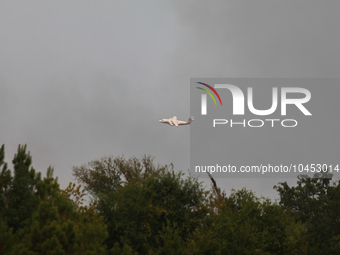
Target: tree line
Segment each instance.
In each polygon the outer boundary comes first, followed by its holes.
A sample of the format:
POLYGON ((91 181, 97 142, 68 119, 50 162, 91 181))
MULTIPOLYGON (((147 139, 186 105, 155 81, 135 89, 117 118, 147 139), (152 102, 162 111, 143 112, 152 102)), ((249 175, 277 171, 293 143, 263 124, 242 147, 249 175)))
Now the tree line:
POLYGON ((257 197, 252 191, 245 189, 233 190, 229 196, 217 186, 211 176, 214 185, 208 190, 196 178, 174 170, 173 165, 156 165, 151 156, 126 158, 122 156, 114 157, 106 157, 73 167, 72 171, 77 183, 70 182, 67 188, 61 189, 51 167, 47 168, 46 177, 32 167, 32 158, 26 146, 19 145, 12 161, 14 170, 9 170, 5 158, 5 148, 3 144, 0 149, 0 254, 23 254, 27 255, 50 254, 126 254, 208 254, 340 254, 340 189, 339 180, 333 180, 332 174, 326 173, 315 174, 312 178, 305 176, 298 176, 297 185, 290 187, 285 181, 274 186, 280 197, 278 204, 267 198, 257 197), (84 201, 87 196, 91 201, 84 201))

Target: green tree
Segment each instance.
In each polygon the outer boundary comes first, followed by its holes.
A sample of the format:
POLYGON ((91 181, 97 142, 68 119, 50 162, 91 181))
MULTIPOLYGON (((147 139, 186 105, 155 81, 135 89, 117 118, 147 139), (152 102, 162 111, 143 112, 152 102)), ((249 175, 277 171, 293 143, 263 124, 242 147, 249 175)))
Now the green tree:
POLYGON ((308 254, 340 254, 340 218, 339 214, 340 208, 340 182, 338 181, 331 184, 332 174, 326 172, 316 174, 311 178, 305 175, 298 176, 297 187, 291 187, 285 182, 281 183, 277 186, 273 187, 279 192, 280 198, 280 205, 287 211, 291 211, 295 216, 297 220, 303 224, 307 231, 307 238, 309 246, 308 254))
POLYGON ((85 202, 86 192, 84 188, 83 190, 81 184, 78 185, 78 186, 74 183, 70 182, 66 189, 59 191, 62 193, 72 202, 74 207, 83 215, 85 215, 93 219, 96 217, 100 218, 98 212, 98 201, 96 200, 90 199, 92 200, 88 203, 85 202))
POLYGON ((0 217, 2 217, 4 212, 7 207, 8 197, 8 192, 12 182, 12 178, 11 173, 9 169, 7 169, 7 163, 4 162, 5 154, 5 147, 3 144, 0 149, 0 217))
POLYGON ((238 191, 234 191, 229 197, 222 198, 221 203, 216 203, 214 207, 210 209, 210 213, 205 217, 204 224, 194 232, 192 240, 189 244, 189 250, 192 250, 194 254, 292 254, 306 254, 306 246, 304 242, 304 231, 301 225, 295 223, 294 218, 287 214, 276 204, 272 204, 270 200, 257 198, 252 192, 243 189, 238 191))
POLYGON ((136 182, 142 182, 151 176, 157 175, 165 167, 155 166, 153 163, 153 158, 145 155, 140 159, 133 157, 129 159, 125 159, 124 156, 114 157, 105 157, 98 160, 94 160, 79 167, 74 166, 72 171, 77 181, 83 184, 86 191, 96 198, 104 197, 108 194, 116 193, 114 192, 125 184, 136 182))
POLYGON ((163 223, 162 232, 161 230, 157 239, 158 246, 157 246, 152 249, 148 251, 148 254, 153 255, 186 255, 193 254, 193 250, 191 250, 189 245, 191 238, 183 239, 181 233, 183 228, 179 226, 176 223, 172 224, 169 220, 165 226, 163 223))
POLYGON ((22 146, 19 144, 17 153, 16 153, 12 162, 14 166, 14 177, 8 192, 8 206, 6 214, 7 218, 8 225, 16 231, 22 227, 26 224, 28 224, 34 211, 37 207, 38 199, 35 195, 35 187, 36 183, 40 180, 40 173, 36 174, 35 170, 31 165, 32 159, 29 152, 26 154, 26 145, 22 146))
POLYGON ((35 210, 32 216, 31 223, 17 233, 21 241, 14 246, 10 254, 94 254, 108 254, 103 243, 107 236, 106 226, 97 218, 92 219, 81 214, 70 200, 59 189, 59 185, 57 179, 53 178, 53 168, 49 167, 47 171, 47 177, 37 183, 37 191, 36 193, 39 198, 39 204, 37 210, 35 210))
MULTIPOLYGON (((41 180, 41 173, 36 173, 33 167, 31 167, 32 158, 26 151, 26 146, 19 146, 18 151, 15 155, 13 160, 14 168, 14 178, 11 178, 11 173, 4 162, 4 145, 0 149, 0 167, 2 167, 0 178, 0 193, 2 201, 0 209, 0 254, 29 254, 33 255, 44 254, 108 254, 107 250, 103 243, 108 236, 107 229, 96 212, 90 209, 86 210, 78 205, 79 200, 73 201, 67 196, 67 192, 60 190, 57 178, 53 177, 53 168, 50 166, 47 170, 47 176, 41 180)), ((82 194, 76 189, 69 192, 76 194, 77 199, 81 198, 82 194)))
POLYGON ((13 244, 17 242, 17 240, 16 236, 12 233, 12 229, 9 228, 6 221, 1 216, 0 219, 0 254, 9 254, 13 245, 13 244))
MULTIPOLYGON (((117 241, 121 247, 126 244, 138 253, 145 254, 150 250, 164 245, 164 241, 158 237, 163 229, 163 225, 166 226, 168 222, 182 226, 179 235, 185 241, 199 224, 204 210, 195 210, 204 207, 204 197, 205 193, 200 183, 195 179, 190 176, 183 180, 183 172, 175 173, 172 165, 168 166, 155 166, 151 157, 143 157, 142 159, 132 158, 126 161, 123 157, 118 157, 109 161, 112 163, 108 169, 100 168, 100 172, 97 167, 89 168, 90 164, 79 168, 75 167, 73 169, 76 179, 82 183, 91 194, 98 198, 98 208, 108 228, 109 236, 106 243, 111 250, 117 241), (114 176, 115 182, 109 182, 110 176, 114 176), (100 180, 104 180, 104 184, 100 184, 100 180), (114 186, 108 188, 109 183, 114 186)), ((95 166, 103 166, 98 161, 95 166)))

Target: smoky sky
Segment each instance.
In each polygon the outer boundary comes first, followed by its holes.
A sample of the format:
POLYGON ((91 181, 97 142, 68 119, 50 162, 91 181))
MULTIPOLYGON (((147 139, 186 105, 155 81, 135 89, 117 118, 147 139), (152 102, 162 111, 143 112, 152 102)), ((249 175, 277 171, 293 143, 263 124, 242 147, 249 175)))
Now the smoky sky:
MULTIPOLYGON (((176 171, 189 169, 189 127, 174 128, 158 123, 159 119, 175 116, 184 121, 190 116, 189 78, 254 77, 339 77, 340 51, 339 14, 340 3, 336 1, 230 1, 28 1, 1 1, 0 8, 0 143, 6 146, 6 161, 10 163, 19 144, 27 144, 33 159, 33 166, 44 174, 49 164, 54 167, 62 187, 72 181, 71 168, 101 157, 111 155, 140 156, 144 154, 153 155, 160 164, 174 163, 176 171)), ((276 180, 217 180, 222 189, 246 187, 266 196, 274 197, 276 193, 272 189, 276 180)))

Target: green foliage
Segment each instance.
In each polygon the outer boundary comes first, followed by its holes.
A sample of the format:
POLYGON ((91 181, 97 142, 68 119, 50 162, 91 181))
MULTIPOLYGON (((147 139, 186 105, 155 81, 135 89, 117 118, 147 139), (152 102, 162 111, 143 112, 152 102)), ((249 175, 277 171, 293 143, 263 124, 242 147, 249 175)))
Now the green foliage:
POLYGON ((67 199, 65 195, 58 192, 58 185, 55 179, 51 175, 53 171, 49 168, 47 176, 38 186, 38 193, 41 200, 37 209, 32 216, 32 223, 28 226, 22 229, 18 234, 22 241, 17 244, 13 249, 14 253, 19 251, 22 252, 26 250, 35 254, 45 254, 48 250, 48 254, 107 254, 106 249, 102 242, 107 238, 107 233, 106 228, 101 221, 96 219, 92 220, 87 217, 80 217, 80 212, 77 212, 71 201, 67 199))
POLYGON ((153 160, 150 156, 145 156, 141 159, 134 157, 126 160, 123 156, 112 158, 114 157, 105 157, 99 160, 92 161, 79 167, 73 167, 73 174, 77 180, 83 184, 86 191, 96 198, 101 199, 107 195, 116 192, 117 189, 126 183, 141 182, 145 181, 148 178, 158 174, 164 167, 154 167, 153 160))
POLYGON ((8 196, 8 191, 10 187, 12 182, 12 178, 11 173, 9 169, 7 169, 7 163, 4 162, 5 154, 5 148, 3 144, 0 149, 0 170, 1 168, 0 177, 0 216, 3 215, 5 208, 7 208, 8 196))
POLYGON ((120 249, 119 244, 117 241, 114 245, 114 246, 110 251, 110 255, 138 255, 138 253, 133 251, 133 249, 129 246, 126 244, 123 245, 123 248, 121 248, 120 249))
POLYGON ((135 158, 127 160, 119 156, 118 158, 105 158, 100 161, 93 161, 79 168, 73 167, 73 174, 98 201, 98 209, 108 227, 109 235, 106 244, 114 254, 120 254, 124 246, 140 254, 306 254, 306 243, 304 239, 305 230, 300 223, 296 223, 294 217, 284 211, 278 204, 272 204, 270 200, 257 198, 252 192, 244 190, 233 192, 230 197, 219 194, 219 188, 206 192, 198 181, 191 177, 183 178, 183 172, 175 173, 172 165, 155 167, 150 157, 145 157, 139 160, 135 158), (110 175, 114 177, 114 181, 109 183, 110 175))
POLYGON ((105 221, 109 228, 110 237, 108 241, 109 246, 116 241, 120 241, 127 244, 140 253, 145 254, 148 249, 158 246, 157 240, 159 233, 162 229, 162 224, 167 224, 167 222, 175 223, 186 226, 180 233, 181 238, 185 240, 190 232, 198 226, 199 222, 199 213, 192 208, 199 205, 200 201, 199 196, 203 193, 198 184, 191 179, 183 180, 180 173, 176 174, 172 171, 164 170, 158 177, 150 178, 143 183, 132 183, 118 189, 116 193, 104 201, 99 201, 99 205, 105 221))
POLYGON ((32 255, 45 254, 107 254, 128 255, 147 254, 152 255, 193 254, 197 255, 214 254, 340 254, 340 219, 338 215, 340 208, 340 181, 331 183, 332 176, 328 173, 317 174, 312 178, 300 175, 296 187, 291 187, 285 182, 273 187, 280 193, 280 204, 273 203, 268 199, 256 197, 254 193, 245 189, 234 191, 228 196, 221 192, 212 177, 214 185, 211 190, 206 191, 196 179, 174 171, 173 166, 155 166, 151 157, 145 156, 141 158, 108 157, 93 161, 79 167, 73 167, 73 173, 80 185, 71 182, 65 190, 60 190, 57 178, 53 177, 54 169, 50 166, 44 179, 31 165, 32 159, 25 146, 19 146, 13 160, 14 172, 13 177, 4 160, 5 153, 3 144, 0 149, 0 254, 28 254, 32 255), (91 203, 86 203, 85 198, 87 194, 91 195, 91 203))
POLYGON ((272 203, 267 199, 259 199, 250 191, 243 189, 232 193, 229 197, 225 198, 223 203, 217 204, 215 208, 211 208, 210 212, 205 219, 205 223, 202 227, 197 229, 194 234, 193 241, 191 245, 195 251, 195 254, 304 254, 303 229, 301 225, 295 223, 293 218, 288 215, 277 205, 272 203), (295 240, 290 240, 287 235, 291 231, 295 231, 295 240))
POLYGON ((9 184, 10 188, 7 193, 8 197, 8 205, 6 209, 6 215, 8 224, 15 232, 24 226, 30 223, 31 217, 34 211, 37 207, 38 202, 38 198, 34 195, 35 190, 35 186, 40 179, 40 173, 36 174, 34 169, 31 165, 32 159, 29 152, 26 154, 26 145, 24 146, 18 145, 18 151, 15 155, 13 160, 14 170, 14 176, 13 181, 9 184))
POLYGON ((0 254, 71 254, 107 254, 107 250, 103 242, 108 237, 106 227, 96 213, 90 217, 82 211, 65 195, 65 192, 61 192, 56 178, 53 177, 53 168, 50 166, 47 170, 47 175, 42 181, 40 173, 36 173, 31 164, 31 156, 26 151, 26 146, 19 146, 18 151, 13 160, 14 170, 14 179, 10 178, 10 172, 3 161, 4 157, 4 145, 0 150, 0 166, 4 165, 0 181, 1 185, 1 194, 6 198, 0 208, 0 249, 0 254))
POLYGON ((162 230, 157 238, 158 244, 158 246, 153 249, 149 250, 149 254, 160 255, 184 255, 191 254, 190 250, 187 244, 189 240, 188 238, 186 243, 185 241, 181 236, 182 229, 175 223, 173 224, 169 221, 168 220, 166 225, 163 224, 163 226, 162 230))
POLYGON ((306 176, 298 176, 297 187, 291 187, 285 182, 273 187, 280 193, 280 205, 286 210, 292 212, 295 216, 297 221, 301 221, 307 231, 307 238, 309 245, 308 254, 340 254, 339 238, 340 236, 340 217, 338 212, 340 211, 340 181, 331 184, 332 175, 328 173, 319 174, 315 174, 313 178, 306 176))
POLYGON ((71 182, 70 182, 68 186, 65 190, 61 190, 61 194, 62 193, 68 198, 81 214, 84 214, 93 219, 98 216, 98 209, 97 211, 98 202, 97 200, 93 200, 87 204, 85 204, 85 199, 84 197, 86 196, 85 189, 81 189, 81 185, 76 186, 76 184, 71 182))
POLYGON ((10 251, 12 247, 12 244, 16 242, 16 236, 12 233, 12 229, 8 228, 6 221, 0 217, 0 254, 8 254, 10 251))
POLYGON ((193 230, 199 225, 203 211, 199 211, 194 208, 203 207, 205 193, 201 185, 197 180, 190 177, 183 179, 181 172, 175 173, 172 166, 154 166, 152 159, 144 156, 142 159, 133 158, 126 160, 121 157, 109 160, 113 164, 107 165, 107 157, 104 164, 94 161, 98 165, 105 165, 109 168, 99 170, 95 168, 91 169, 79 168, 73 167, 74 174, 78 181, 81 181, 89 192, 98 198, 98 208, 109 231, 109 237, 106 243, 112 249, 117 241, 122 245, 126 244, 138 253, 145 254, 149 250, 164 244, 164 241, 158 237, 162 230, 162 225, 167 225, 169 221, 170 223, 185 226, 179 233, 180 237, 185 241, 193 230), (115 182, 117 185, 108 190, 107 185, 101 185, 96 184, 100 180, 106 180, 108 177, 108 172, 115 176, 119 176, 119 181, 115 182), (100 174, 105 175, 100 178, 100 174))

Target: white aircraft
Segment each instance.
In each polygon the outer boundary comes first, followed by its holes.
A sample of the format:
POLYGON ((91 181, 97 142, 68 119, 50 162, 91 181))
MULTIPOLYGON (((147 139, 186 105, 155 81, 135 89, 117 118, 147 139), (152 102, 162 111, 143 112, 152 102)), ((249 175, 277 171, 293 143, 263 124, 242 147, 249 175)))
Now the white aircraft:
POLYGON ((177 116, 175 115, 174 117, 167 119, 163 119, 159 120, 159 122, 168 124, 172 126, 174 125, 178 127, 180 125, 186 125, 191 124, 192 121, 194 121, 194 117, 192 116, 185 121, 177 120, 177 116))

